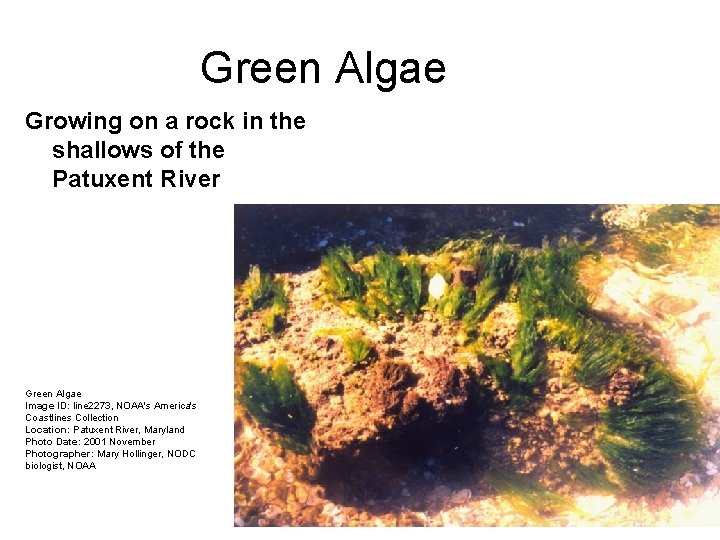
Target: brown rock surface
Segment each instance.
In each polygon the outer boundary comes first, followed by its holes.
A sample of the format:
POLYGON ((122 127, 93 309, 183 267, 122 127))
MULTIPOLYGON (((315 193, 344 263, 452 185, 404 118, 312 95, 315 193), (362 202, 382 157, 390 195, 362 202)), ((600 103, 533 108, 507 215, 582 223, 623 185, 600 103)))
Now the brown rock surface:
MULTIPOLYGON (((405 439, 417 442, 426 434, 446 430, 458 432, 470 396, 472 366, 460 366, 453 358, 453 340, 458 330, 432 313, 426 313, 414 321, 380 321, 371 324, 347 315, 338 307, 319 302, 318 272, 287 276, 290 309, 287 316, 287 327, 293 330, 279 338, 260 341, 246 339, 252 327, 254 316, 236 324, 236 353, 244 359, 264 363, 281 356, 287 361, 316 416, 316 422, 312 434, 312 471, 314 477, 321 477, 327 462, 336 461, 350 468, 353 462, 365 460, 379 463, 387 457, 386 446, 405 439), (374 362, 352 365, 343 348, 342 337, 345 332, 360 332, 376 350, 374 362)), ((333 475, 338 475, 336 463, 330 465, 333 475)))
POLYGON ((410 433, 414 434, 441 426, 447 420, 461 416, 468 401, 469 375, 445 358, 428 358, 420 355, 416 361, 400 360, 382 360, 363 369, 353 370, 342 376, 338 385, 332 377, 322 377, 330 383, 325 392, 315 393, 317 399, 310 404, 316 409, 317 422, 313 431, 313 457, 319 473, 327 460, 354 458, 379 451, 385 443, 397 440, 410 433))

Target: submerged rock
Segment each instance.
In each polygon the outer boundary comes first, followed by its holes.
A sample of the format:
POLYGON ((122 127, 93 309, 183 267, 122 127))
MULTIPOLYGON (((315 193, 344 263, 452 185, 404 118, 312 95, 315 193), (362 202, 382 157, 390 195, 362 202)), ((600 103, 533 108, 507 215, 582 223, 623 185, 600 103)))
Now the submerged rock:
POLYGON ((342 382, 329 388, 311 405, 315 408, 317 420, 313 433, 312 455, 316 475, 322 477, 327 466, 332 469, 332 474, 336 474, 335 466, 352 468, 353 464, 361 463, 366 466, 370 463, 387 460, 395 445, 408 445, 411 452, 422 453, 424 446, 435 451, 438 444, 444 445, 453 442, 442 435, 448 430, 456 431, 462 428, 470 394, 470 375, 446 358, 420 356, 412 361, 381 360, 365 369, 352 371, 343 378, 342 382))

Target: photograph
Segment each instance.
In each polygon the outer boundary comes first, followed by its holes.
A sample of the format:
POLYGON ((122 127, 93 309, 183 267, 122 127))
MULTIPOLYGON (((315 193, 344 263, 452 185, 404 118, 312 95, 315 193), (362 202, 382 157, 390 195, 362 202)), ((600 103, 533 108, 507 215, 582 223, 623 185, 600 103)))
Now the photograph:
POLYGON ((708 505, 717 493, 720 458, 720 367, 714 360, 720 350, 720 205, 235 205, 234 310, 235 391, 234 509, 236 526, 654 526, 718 522, 708 505))

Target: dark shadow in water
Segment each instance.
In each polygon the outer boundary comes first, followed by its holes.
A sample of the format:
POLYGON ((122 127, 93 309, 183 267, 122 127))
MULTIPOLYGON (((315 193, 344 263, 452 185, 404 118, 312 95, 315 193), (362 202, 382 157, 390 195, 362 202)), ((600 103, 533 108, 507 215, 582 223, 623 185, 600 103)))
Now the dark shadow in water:
POLYGON ((544 239, 553 240, 561 236, 572 236, 581 240, 603 235, 606 230, 595 217, 599 205, 235 205, 235 276, 239 278, 246 276, 250 264, 258 264, 265 270, 276 272, 306 270, 318 266, 321 255, 331 247, 347 244, 357 251, 372 252, 379 247, 391 252, 397 252, 404 248, 412 252, 431 250, 442 244, 444 240, 457 238, 483 229, 505 236, 511 241, 527 246, 540 246, 544 239))
POLYGON ((314 481, 325 487, 325 496, 337 504, 355 507, 375 515, 400 512, 404 509, 418 511, 438 511, 450 504, 447 498, 449 494, 433 500, 432 491, 441 486, 453 491, 475 485, 486 466, 486 456, 483 451, 482 436, 483 418, 478 418, 476 407, 468 407, 469 412, 449 423, 429 423, 412 430, 404 430, 394 438, 378 442, 368 442, 346 455, 326 461, 317 473, 314 481))

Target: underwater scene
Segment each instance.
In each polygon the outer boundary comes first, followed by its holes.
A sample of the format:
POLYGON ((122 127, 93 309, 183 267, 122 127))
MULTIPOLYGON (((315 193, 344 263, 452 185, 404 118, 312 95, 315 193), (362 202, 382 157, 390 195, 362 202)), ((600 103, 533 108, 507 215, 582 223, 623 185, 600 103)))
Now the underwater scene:
POLYGON ((720 525, 720 270, 720 205, 236 205, 235 210, 234 360, 235 380, 234 517, 236 526, 627 526, 720 525))

